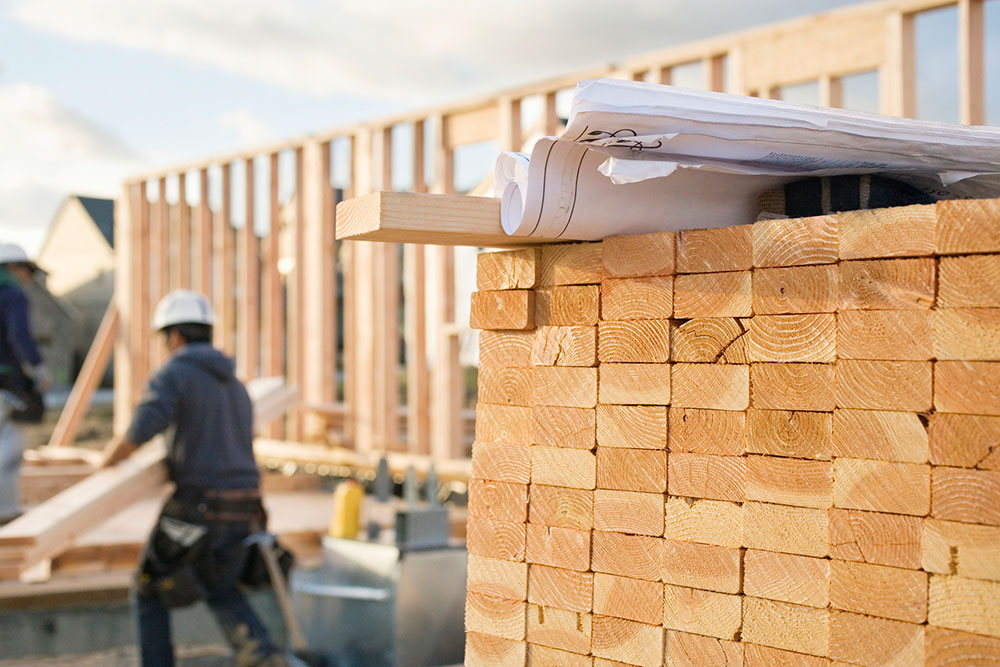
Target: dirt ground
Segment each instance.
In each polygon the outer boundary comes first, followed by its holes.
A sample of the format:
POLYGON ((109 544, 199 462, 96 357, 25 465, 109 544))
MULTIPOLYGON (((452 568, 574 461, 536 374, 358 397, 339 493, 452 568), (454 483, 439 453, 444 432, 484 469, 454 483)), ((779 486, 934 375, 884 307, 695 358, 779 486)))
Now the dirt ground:
MULTIPOLYGON (((112 405, 97 405, 92 406, 81 422, 74 445, 82 447, 98 449, 105 445, 112 435, 112 405)), ((56 425, 60 413, 59 409, 51 409, 46 412, 44 420, 38 424, 22 425, 26 448, 36 448, 47 444, 56 425)))
MULTIPOLYGON (((131 646, 93 653, 44 658, 30 658, 0 659, 0 667, 138 667, 139 663, 138 649, 131 646)), ((224 667, 232 664, 231 652, 224 646, 178 646, 176 650, 178 667, 224 667)))

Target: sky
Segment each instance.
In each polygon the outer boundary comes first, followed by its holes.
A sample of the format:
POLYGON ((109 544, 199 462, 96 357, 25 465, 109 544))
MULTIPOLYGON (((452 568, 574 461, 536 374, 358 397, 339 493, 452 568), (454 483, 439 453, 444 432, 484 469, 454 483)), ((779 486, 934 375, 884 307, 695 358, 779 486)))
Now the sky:
POLYGON ((127 174, 412 109, 416 109, 615 62, 653 50, 851 4, 857 0, 621 0, 594 2, 559 0, 508 0, 502 4, 455 0, 394 1, 369 0, 0 0, 0 239, 21 242, 31 253, 37 250, 61 201, 70 193, 114 197, 127 174))

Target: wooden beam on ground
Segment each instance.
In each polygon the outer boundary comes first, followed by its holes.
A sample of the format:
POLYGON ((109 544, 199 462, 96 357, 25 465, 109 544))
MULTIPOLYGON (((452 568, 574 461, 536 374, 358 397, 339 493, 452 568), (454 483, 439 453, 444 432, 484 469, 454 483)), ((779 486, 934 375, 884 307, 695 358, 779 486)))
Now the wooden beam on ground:
POLYGON ((66 405, 60 415, 49 442, 49 446, 63 446, 72 444, 80 423, 90 404, 93 393, 103 376, 109 362, 119 327, 120 318, 117 303, 113 299, 108 307, 76 381, 73 387, 66 405))
POLYGON ((500 222, 500 203, 498 199, 450 194, 411 193, 382 191, 372 193, 342 202, 337 207, 337 239, 472 246, 503 248, 537 244, 544 241, 527 237, 508 236, 503 232, 500 222))

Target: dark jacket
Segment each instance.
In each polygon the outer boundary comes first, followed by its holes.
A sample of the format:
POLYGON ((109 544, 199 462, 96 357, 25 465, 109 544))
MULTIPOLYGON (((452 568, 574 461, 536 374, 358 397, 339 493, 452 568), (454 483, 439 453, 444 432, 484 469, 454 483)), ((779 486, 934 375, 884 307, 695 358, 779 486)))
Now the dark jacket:
POLYGON ((243 385, 234 375, 234 362, 207 343, 193 343, 181 348, 150 380, 126 434, 127 439, 136 444, 142 444, 172 426, 176 429, 167 439, 167 460, 171 478, 178 486, 208 489, 245 489, 259 487, 259 476, 252 450, 253 433, 252 404, 243 385))
POLYGON ((20 375, 24 365, 35 366, 43 361, 30 331, 29 304, 26 294, 19 286, 8 281, 3 281, 0 285, 0 371, 20 375))

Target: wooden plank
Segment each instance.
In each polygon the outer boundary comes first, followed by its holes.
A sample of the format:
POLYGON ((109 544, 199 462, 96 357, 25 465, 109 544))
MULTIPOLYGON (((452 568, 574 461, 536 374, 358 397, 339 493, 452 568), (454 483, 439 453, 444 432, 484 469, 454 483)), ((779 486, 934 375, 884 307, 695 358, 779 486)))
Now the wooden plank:
POLYGON ((599 321, 598 338, 598 357, 601 363, 609 362, 630 363, 662 363, 669 360, 670 352, 670 319, 623 321, 599 321))
MULTIPOLYGON (((503 366, 526 367, 531 365, 531 360, 534 332, 528 331, 483 330, 479 335, 479 367, 492 366, 503 366)), ((411 248, 416 246, 406 246, 411 248)))
POLYGON ((839 212, 839 255, 841 260, 874 258, 931 256, 935 254, 936 241, 937 211, 934 204, 839 212))
POLYGON ((528 522, 526 526, 526 544, 525 559, 530 563, 586 572, 590 569, 591 532, 569 528, 547 526, 528 522))
POLYGON ((528 590, 528 601, 537 605, 581 613, 592 612, 595 584, 595 574, 590 572, 582 572, 536 564, 531 564, 528 570, 527 586, 528 590))
POLYGON ((704 317, 749 317, 752 313, 752 271, 733 271, 729 272, 677 275, 674 280, 673 309, 675 317, 685 319, 704 317))
POLYGON ((580 654, 590 654, 592 618, 590 614, 581 614, 570 611, 528 604, 527 625, 527 638, 530 644, 536 644, 580 654))
POLYGON ((478 377, 478 402, 486 404, 522 406, 527 407, 531 405, 532 390, 534 376, 532 368, 498 367, 485 367, 480 370, 478 377))
POLYGON ((728 640, 738 639, 742 621, 742 598, 738 595, 732 595, 665 584, 663 597, 664 601, 663 625, 669 630, 683 631, 728 640))
POLYGON ((668 630, 666 634, 666 667, 699 667, 703 665, 722 665, 728 667, 741 667, 744 663, 744 647, 742 643, 724 640, 672 630, 668 630))
POLYGON ((877 411, 838 409, 833 414, 833 454, 838 457, 861 458, 910 463, 927 463, 929 455, 929 435, 926 427, 917 414, 910 412, 877 411))
POLYGON ((526 533, 525 523, 502 521, 473 516, 469 516, 467 521, 466 538, 467 551, 471 554, 510 561, 521 562, 525 560, 526 533))
POLYGON ((831 665, 831 661, 825 658, 806 655, 801 653, 752 644, 744 643, 744 666, 749 667, 825 667, 831 665))
POLYGON ((830 657, 835 660, 864 665, 924 665, 924 626, 845 612, 832 612, 830 630, 830 657))
POLYGON ((831 507, 833 503, 833 465, 828 461, 808 461, 769 456, 747 456, 747 475, 746 498, 750 500, 822 509, 831 507))
POLYGON ((738 318, 716 318, 697 318, 681 322, 671 332, 671 359, 675 362, 714 363, 749 363, 749 356, 746 347, 746 328, 738 318))
POLYGON ((1000 527, 977 525, 932 519, 924 519, 923 524, 920 565, 926 571, 939 574, 956 574, 966 578, 1000 581, 1000 527))
POLYGON ((514 562, 506 560, 470 554, 468 559, 466 591, 476 594, 517 601, 523 601, 527 600, 528 582, 528 565, 523 562, 514 562))
POLYGON ((192 239, 191 217, 192 207, 188 204, 187 185, 187 174, 182 172, 177 175, 178 180, 179 204, 178 208, 177 257, 177 271, 174 277, 176 288, 193 289, 192 276, 191 255, 193 246, 192 239))
POLYGON ((531 361, 532 365, 581 366, 588 367, 597 365, 597 328, 593 326, 543 326, 536 330, 531 352, 531 361))
POLYGON ((827 656, 829 651, 830 623, 830 612, 825 609, 820 609, 751 597, 745 597, 742 635, 742 641, 818 656, 827 656))
POLYGON ((832 452, 832 415, 828 413, 800 411, 750 409, 747 413, 749 437, 747 441, 746 452, 753 453, 798 458, 830 460, 832 452))
POLYGON ((487 634, 513 640, 523 639, 525 635, 526 619, 526 603, 477 593, 471 591, 466 593, 465 624, 466 631, 487 634))
POLYGON ((500 109, 495 102, 481 107, 452 112, 444 116, 446 144, 448 148, 453 149, 463 145, 492 140, 496 137, 496 129, 499 124, 500 109))
POLYGON ((926 309, 934 305, 935 297, 936 264, 934 258, 916 258, 912 259, 896 259, 840 262, 840 310, 893 310, 926 309))
POLYGON ((672 365, 671 381, 672 405, 677 407, 743 411, 750 405, 750 366, 726 364, 700 364, 678 363, 672 365))
POLYGON ((514 247, 522 245, 537 245, 540 241, 531 237, 513 237, 503 233, 500 222, 500 203, 498 199, 450 194, 434 194, 381 191, 368 193, 339 203, 336 210, 336 240, 358 240, 446 245, 461 245, 494 248, 514 247))
POLYGON ((599 489, 594 491, 594 530, 610 531, 653 536, 662 536, 664 531, 664 504, 662 494, 599 489))
POLYGON ((663 547, 664 558, 663 562, 662 579, 664 583, 725 593, 739 593, 741 589, 742 571, 742 561, 740 549, 672 540, 664 540, 663 547))
POLYGON ((970 666, 995 663, 1000 661, 1000 640, 982 635, 950 630, 929 625, 925 628, 925 664, 929 667, 943 667, 947 665, 966 665, 970 666))
POLYGON ((593 667, 593 657, 536 644, 528 644, 527 659, 526 666, 531 667, 542 667, 548 665, 558 665, 562 667, 593 667))
POLYGON ((476 478, 487 479, 517 483, 528 483, 530 476, 530 447, 521 445, 512 446, 509 442, 490 442, 477 440, 473 445, 471 475, 476 478))
POLYGON ((751 405, 756 408, 779 410, 832 411, 835 406, 835 366, 827 364, 787 363, 759 363, 751 365, 750 378, 752 390, 751 405))
POLYGON ((929 442, 930 460, 934 465, 1000 470, 1000 451, 992 444, 1000 441, 1000 417, 948 414, 939 413, 930 416, 929 442))
POLYGON ((751 549, 819 557, 825 557, 828 553, 828 517, 826 511, 808 508, 800 508, 756 502, 746 502, 744 506, 744 546, 751 549))
POLYGON ((532 443, 534 444, 590 450, 596 446, 596 414, 594 409, 548 406, 534 406, 532 410, 532 443))
POLYGON ((886 512, 919 516, 925 516, 930 512, 931 472, 929 464, 896 463, 837 457, 834 461, 834 505, 839 508, 886 512))
POLYGON ((737 225, 710 229, 688 230, 681 231, 677 237, 677 272, 683 274, 749 270, 753 266, 752 225, 737 225))
POLYGON ((546 246, 541 249, 541 263, 539 273, 539 286, 548 287, 556 285, 589 284, 600 283, 603 274, 602 253, 602 243, 557 244, 546 246))
POLYGON ((995 361, 1000 360, 1000 308, 988 309, 937 309, 933 314, 934 357, 940 360, 970 360, 995 361))
POLYGON ((830 561, 826 559, 754 550, 746 550, 744 561, 743 593, 751 596, 824 609, 829 603, 830 561))
POLYGON ((837 310, 839 299, 839 283, 840 273, 834 264, 783 268, 767 268, 755 270, 752 283, 752 305, 754 314, 775 314, 833 312, 837 310))
POLYGON ((528 445, 532 443, 531 409, 521 406, 513 406, 477 404, 476 411, 476 427, 475 436, 477 441, 483 441, 508 445, 528 445))
POLYGON ((597 403, 597 369, 576 367, 535 367, 532 400, 534 405, 548 405, 568 407, 593 408, 597 403))
POLYGON ((501 521, 526 523, 528 516, 528 490, 527 485, 493 480, 471 479, 468 486, 468 515, 492 519, 501 521))
POLYGON ((621 405, 603 405, 598 405, 596 412, 597 422, 597 444, 603 447, 621 447, 637 449, 665 449, 667 444, 667 408, 663 406, 621 405))
POLYGON ((474 329, 517 330, 529 330, 534 328, 535 304, 535 293, 530 290, 508 290, 504 291, 483 291, 473 292, 470 321, 470 326, 474 329))
POLYGON ((583 325, 590 326, 599 324, 600 292, 598 285, 569 285, 536 290, 535 321, 538 326, 551 325, 583 325))
POLYGON ((80 535, 101 519, 113 513, 114 509, 122 507, 158 489, 167 479, 167 472, 163 462, 166 447, 159 437, 116 466, 100 470, 0 528, 0 549, 16 548, 20 555, 19 562, 21 570, 60 553, 80 535))
POLYGON ((537 445, 531 445, 531 477, 532 483, 583 489, 594 489, 596 485, 596 458, 592 451, 537 445))
POLYGON ((742 457, 677 452, 668 455, 668 491, 670 495, 694 498, 701 498, 741 502, 746 499, 747 474, 747 461, 742 457))
POLYGON ((995 253, 1000 252, 1000 227, 996 224, 1000 211, 1000 199, 942 201, 936 204, 938 215, 937 254, 995 253))
POLYGON ((235 324, 233 299, 235 294, 235 256, 234 249, 235 231, 231 223, 231 163, 224 163, 221 169, 222 180, 220 209, 215 214, 213 224, 213 254, 217 262, 215 279, 213 281, 214 290, 212 300, 216 314, 216 320, 213 330, 215 345, 228 355, 232 355, 235 351, 233 331, 235 324))
POLYGON ((980 125, 985 123, 986 107, 984 90, 985 86, 985 73, 984 4, 982 0, 961 0, 958 4, 959 42, 958 46, 959 58, 959 103, 960 123, 972 125, 980 125))
POLYGON ((604 239, 602 258, 604 277, 632 277, 666 275, 672 275, 675 271, 675 232, 659 232, 658 233, 627 236, 614 236, 604 239))
POLYGON ((507 639, 489 634, 472 631, 466 631, 466 638, 464 664, 468 667, 524 667, 526 656, 526 645, 524 641, 507 639))
MULTIPOLYGON (((241 290, 239 308, 237 314, 237 336, 239 363, 244 379, 252 379, 259 375, 260 321, 259 242, 254 227, 254 206, 256 189, 254 175, 254 161, 250 159, 245 161, 244 197, 245 221, 239 235, 240 273, 241 290)), ((330 332, 318 332, 321 338, 330 332)))
POLYGON ((957 576, 931 575, 928 596, 928 622, 932 625, 955 630, 960 630, 1000 638, 1000 583, 967 579, 957 576))
MULTIPOLYGON (((408 244, 404 246, 404 287, 406 360, 406 403, 409 411, 407 419, 407 447, 413 453, 430 454, 430 385, 431 381, 428 359, 426 284, 426 255, 424 246, 408 244)), ((530 333, 482 332, 480 336, 480 365, 497 365, 496 355, 500 354, 508 358, 501 362, 514 366, 528 366, 528 358, 509 360, 508 351, 501 343, 521 340, 530 345, 530 333)))
POLYGON ((593 526, 593 491, 532 483, 529 490, 529 522, 538 525, 569 528, 580 530, 591 530, 593 526))
POLYGON ((963 413, 986 415, 1000 415, 1000 363, 992 362, 941 361, 934 364, 934 407, 938 412, 963 413))
MULTIPOLYGON (((269 156, 269 186, 268 190, 269 226, 263 253, 261 284, 262 293, 261 318, 263 328, 261 338, 261 373, 270 376, 284 375, 284 291, 278 265, 281 254, 281 205, 279 199, 279 155, 274 153, 269 156)), ((281 433, 281 424, 273 423, 267 427, 265 434, 269 437, 279 437, 281 433)), ((205 185, 203 181, 202 197, 207 196, 205 185)), ((204 251, 204 245, 198 254, 204 251)), ((349 296, 345 291, 345 300, 349 296)), ((346 382, 351 382, 351 378, 347 378, 346 382)), ((203 266, 200 271, 206 272, 203 266)))
POLYGON ((754 267, 783 267, 834 263, 839 259, 838 224, 838 217, 828 215, 805 218, 783 219, 759 221, 753 225, 753 255, 754 267))
POLYGON ((931 495, 932 499, 931 514, 933 518, 1000 526, 1000 472, 934 466, 931 476, 931 495))
POLYGON ((874 616, 922 624, 927 616, 928 575, 924 572, 863 563, 832 560, 830 564, 830 603, 833 608, 874 616))
POLYGON ((707 410, 696 408, 671 407, 669 413, 668 449, 675 452, 689 452, 701 454, 740 456, 747 450, 747 434, 746 413, 739 411, 717 410, 707 410))
POLYGON ((90 405, 92 396, 104 374, 112 354, 121 319, 116 301, 112 299, 106 310, 79 374, 64 408, 61 412, 48 443, 49 446, 70 446, 74 441, 81 422, 90 405))
POLYGON ((599 368, 598 397, 599 403, 605 404, 642 405, 667 405, 670 401, 670 366, 666 364, 638 364, 602 363, 599 368))
POLYGON ((662 627, 640 623, 634 621, 607 616, 595 615, 593 619, 593 635, 591 645, 593 655, 624 662, 642 667, 655 667, 662 664, 664 648, 664 635, 662 627))
POLYGON ((939 261, 939 276, 937 306, 941 308, 1000 308, 1000 255, 993 255, 976 255, 956 257, 941 257, 939 261))
POLYGON ((538 248, 527 248, 518 250, 480 253, 477 257, 477 290, 484 291, 530 289, 537 285, 540 260, 540 252, 538 248))
POLYGON ((115 256, 115 269, 112 299, 121 316, 121 335, 116 337, 113 344, 116 361, 114 367, 114 384, 120 389, 113 395, 113 411, 112 426, 115 434, 122 434, 127 430, 133 403, 134 376, 138 373, 135 351, 129 344, 135 324, 134 318, 136 314, 133 309, 136 299, 133 273, 135 248, 132 242, 135 237, 135 228, 138 223, 138 186, 130 185, 122 188, 113 205, 113 214, 116 220, 113 239, 119 249, 115 256))
POLYGON ((880 78, 880 105, 882 113, 910 118, 916 117, 916 39, 915 14, 899 8, 888 12, 885 18, 885 76, 880 78))
POLYGON ((648 320, 669 318, 672 314, 673 284, 674 279, 671 275, 633 278, 605 278, 601 285, 601 308, 602 318, 606 320, 648 320))
POLYGON ((830 556, 839 560, 860 562, 912 569, 920 569, 922 521, 919 517, 842 509, 832 509, 828 512, 830 556))
POLYGON ((922 412, 930 410, 932 403, 932 364, 928 361, 842 360, 836 362, 836 385, 837 407, 873 410, 889 410, 922 412))
POLYGON ((837 333, 835 316, 831 314, 788 314, 784 315, 758 315, 750 319, 747 341, 750 362, 811 362, 826 363, 833 362, 837 355, 837 333))
POLYGON ((610 489, 628 491, 665 493, 667 486, 666 451, 599 447, 596 453, 596 485, 598 489, 610 489))
POLYGON ((649 581, 660 581, 663 573, 664 540, 655 537, 600 531, 594 531, 592 538, 592 556, 591 569, 595 572, 612 574, 649 581))
POLYGON ((665 508, 664 535, 665 539, 714 545, 731 548, 740 548, 743 544, 743 507, 738 503, 701 499, 674 497, 670 496, 666 499, 665 508))
POLYGON ((652 625, 659 625, 663 618, 663 585, 658 582, 646 581, 602 573, 595 573, 593 583, 593 608, 595 614, 627 619, 652 625))
POLYGON ((926 310, 848 310, 837 313, 837 356, 842 359, 921 360, 928 360, 934 358, 933 313, 926 310))

